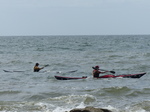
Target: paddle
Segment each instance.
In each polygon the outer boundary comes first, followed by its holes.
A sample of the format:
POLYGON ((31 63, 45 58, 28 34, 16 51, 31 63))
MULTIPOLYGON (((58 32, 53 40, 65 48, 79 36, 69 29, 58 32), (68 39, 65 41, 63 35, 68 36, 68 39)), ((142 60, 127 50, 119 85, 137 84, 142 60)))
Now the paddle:
POLYGON ((110 71, 101 69, 99 70, 106 71, 107 71, 111 73, 115 74, 115 71, 110 71))
POLYGON ((51 66, 48 64, 46 65, 44 65, 44 67, 51 66))
MULTIPOLYGON (((98 69, 100 70, 109 72, 115 74, 115 71, 111 71, 102 69, 98 69)), ((95 67, 91 67, 94 69, 95 69, 95 67)))
MULTIPOLYGON (((78 70, 74 70, 65 72, 64 73, 72 73, 77 71, 78 70)), ((60 72, 55 72, 58 73, 62 73, 64 72, 58 71, 60 72)))

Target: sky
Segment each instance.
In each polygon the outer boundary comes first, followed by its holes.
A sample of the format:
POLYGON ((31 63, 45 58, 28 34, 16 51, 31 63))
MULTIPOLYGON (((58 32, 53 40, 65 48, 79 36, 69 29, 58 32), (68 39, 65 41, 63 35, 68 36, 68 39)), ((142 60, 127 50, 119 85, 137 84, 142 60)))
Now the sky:
POLYGON ((18 36, 39 35, 129 35, 150 34, 150 0, 0 0, 0 36, 18 36))

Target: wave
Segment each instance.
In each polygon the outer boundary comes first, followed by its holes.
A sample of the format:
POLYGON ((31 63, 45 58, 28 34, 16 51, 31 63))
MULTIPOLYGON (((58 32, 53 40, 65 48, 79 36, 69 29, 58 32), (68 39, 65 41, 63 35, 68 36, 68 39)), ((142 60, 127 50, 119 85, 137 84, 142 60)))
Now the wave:
MULTIPOLYGON (((14 110, 17 111, 23 111, 34 112, 32 111, 39 112, 68 112, 73 109, 76 108, 83 108, 87 106, 94 106, 95 108, 94 104, 96 103, 100 104, 99 107, 111 110, 113 112, 146 112, 150 111, 150 101, 147 100, 130 104, 125 106, 126 107, 119 107, 121 108, 116 107, 113 105, 103 105, 101 101, 101 103, 97 101, 95 96, 87 94, 83 95, 64 95, 56 97, 50 97, 46 99, 34 101, 33 100, 29 101, 21 101, 23 102, 15 101, 0 101, 0 111, 5 111, 14 112, 14 110)), ((31 97, 40 97, 37 95, 35 95, 31 97)), ((126 88, 126 89, 128 88, 124 87, 120 89, 117 90, 119 90, 126 88)))
POLYGON ((140 101, 142 102, 135 103, 132 105, 128 106, 125 108, 125 112, 129 112, 130 109, 130 112, 150 112, 150 101, 140 101))
POLYGON ((129 93, 125 96, 132 97, 138 97, 139 96, 148 97, 150 93, 150 88, 143 88, 145 89, 137 90, 133 90, 129 93))
POLYGON ((82 103, 80 102, 84 102, 84 104, 89 104, 96 101, 95 97, 92 95, 87 94, 83 95, 73 95, 63 96, 63 95, 59 97, 49 98, 47 99, 50 101, 56 101, 61 103, 72 104, 72 105, 75 104, 76 105, 82 103))
POLYGON ((7 95, 10 94, 8 95, 12 94, 10 95, 17 94, 21 93, 21 91, 13 91, 9 90, 11 91, 0 91, 0 95, 7 95))
POLYGON ((133 89, 129 89, 131 88, 125 86, 121 87, 117 87, 119 86, 116 87, 104 88, 101 90, 99 91, 102 91, 103 95, 119 96, 117 95, 121 96, 119 95, 125 95, 133 89))

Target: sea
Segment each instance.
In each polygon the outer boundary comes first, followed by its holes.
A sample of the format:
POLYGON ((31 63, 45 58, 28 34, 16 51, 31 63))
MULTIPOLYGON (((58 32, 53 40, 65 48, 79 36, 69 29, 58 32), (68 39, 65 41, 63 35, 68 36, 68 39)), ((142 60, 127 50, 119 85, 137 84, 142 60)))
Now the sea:
MULTIPOLYGON (((90 106, 97 108, 102 108, 110 110, 113 112, 150 112, 150 35, 51 35, 49 36, 0 36, 0 112, 68 112, 75 108, 83 108, 90 106), (126 74, 134 74, 146 72, 146 74, 140 78, 114 78, 96 79, 92 77, 92 67, 97 65, 101 67, 99 68, 109 71, 115 71, 115 75, 126 74), (74 77, 78 77, 87 76, 87 79, 71 80, 59 80, 55 79, 55 75, 59 76, 74 77), (39 72, 33 72, 34 63, 40 63, 39 67, 47 66, 39 72)), ((108 72, 100 75, 113 74, 108 72)))

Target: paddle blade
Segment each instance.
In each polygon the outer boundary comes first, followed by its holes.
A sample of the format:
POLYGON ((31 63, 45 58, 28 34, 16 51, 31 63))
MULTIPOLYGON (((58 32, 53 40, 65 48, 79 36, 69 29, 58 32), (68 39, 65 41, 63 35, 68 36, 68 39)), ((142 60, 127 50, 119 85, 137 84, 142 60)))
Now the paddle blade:
POLYGON ((43 66, 46 67, 50 65, 48 64, 46 65, 43 66))
POLYGON ((109 71, 114 74, 115 74, 115 71, 109 71))

